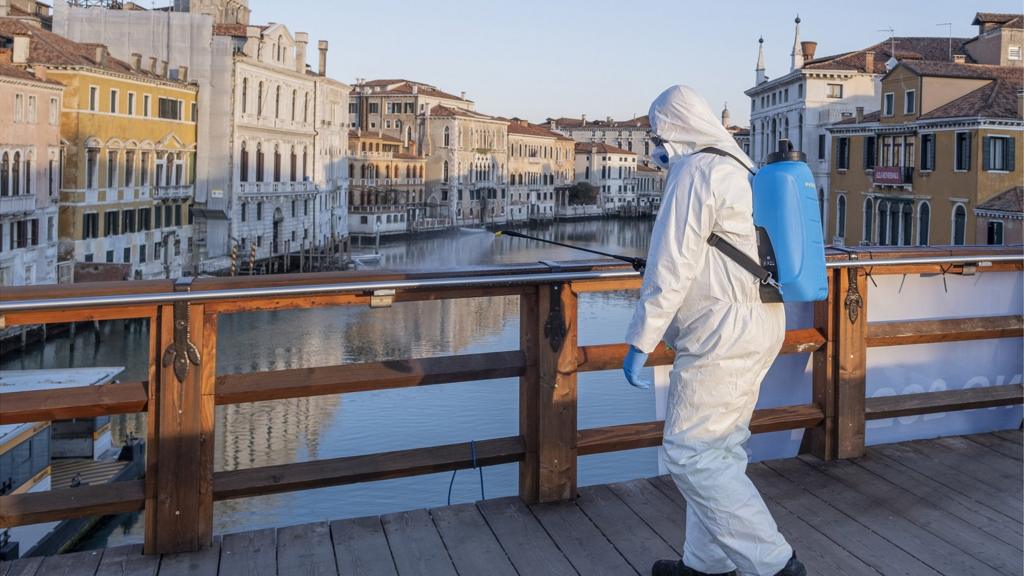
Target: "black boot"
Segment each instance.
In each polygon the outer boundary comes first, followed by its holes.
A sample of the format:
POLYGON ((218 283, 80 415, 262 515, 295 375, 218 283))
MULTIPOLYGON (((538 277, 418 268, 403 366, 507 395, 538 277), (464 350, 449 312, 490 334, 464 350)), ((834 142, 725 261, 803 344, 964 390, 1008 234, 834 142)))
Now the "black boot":
POLYGON ((797 558, 795 551, 792 557, 783 569, 775 575, 778 576, 807 576, 807 572, 804 566, 797 558))
POLYGON ((681 560, 659 560, 652 567, 652 576, 737 576, 735 571, 724 573, 712 574, 698 571, 684 565, 681 560))

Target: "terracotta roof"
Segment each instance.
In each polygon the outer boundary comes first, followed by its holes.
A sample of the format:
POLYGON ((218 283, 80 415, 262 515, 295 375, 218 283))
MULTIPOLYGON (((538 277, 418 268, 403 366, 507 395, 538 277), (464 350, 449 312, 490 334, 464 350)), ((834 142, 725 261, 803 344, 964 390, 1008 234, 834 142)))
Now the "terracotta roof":
POLYGON ((356 130, 349 130, 349 138, 363 138, 379 140, 398 143, 403 143, 403 140, 387 134, 380 134, 368 131, 361 134, 356 130))
POLYGON ((1024 213, 1024 186, 1016 186, 1001 193, 978 205, 975 210, 982 210, 1017 213, 1024 213))
POLYGON ((904 61, 899 64, 920 76, 980 79, 997 79, 1004 78, 1010 80, 1016 78, 1019 82, 1024 76, 1024 72, 1020 68, 989 65, 962 63, 956 63, 945 61, 904 61))
POLYGON ((244 24, 215 24, 213 27, 213 35, 239 37, 243 38, 247 37, 247 30, 248 26, 244 24))
POLYGON ((637 166, 637 171, 639 172, 658 173, 662 173, 662 170, 649 166, 641 164, 637 166))
POLYGON ((582 118, 548 118, 547 122, 554 120, 557 127, 576 128, 584 128, 588 127, 601 128, 636 128, 649 129, 650 125, 648 116, 644 115, 627 120, 598 120, 588 120, 584 126, 582 118))
POLYGON ((880 111, 874 111, 863 115, 861 122, 858 122, 855 116, 849 117, 834 123, 834 125, 849 125, 861 123, 865 123, 878 122, 881 117, 880 111))
POLYGON ((72 41, 49 31, 43 30, 14 19, 0 18, 0 38, 12 40, 15 35, 30 35, 28 64, 68 67, 86 67, 124 74, 174 82, 145 70, 136 71, 127 63, 112 57, 108 54, 102 63, 95 61, 97 44, 80 43, 72 41))
POLYGON ((594 152, 604 154, 624 154, 635 155, 635 153, 627 150, 604 143, 596 142, 592 143, 586 142, 577 142, 575 146, 575 151, 577 154, 582 153, 589 153, 594 152))
POLYGON ((992 13, 978 12, 975 17, 971 25, 978 25, 990 23, 1000 24, 1000 27, 1018 28, 1022 28, 1022 15, 1013 13, 992 13))
POLYGON ((508 134, 515 134, 548 138, 561 139, 566 138, 540 125, 532 124, 517 118, 509 119, 508 134))
POLYGON ((1004 79, 997 79, 961 97, 924 114, 920 118, 924 120, 946 118, 981 117, 992 118, 1005 118, 1020 119, 1018 111, 1018 94, 1023 86, 1019 78, 1015 81, 1004 79))
MULTIPOLYGON (((972 39, 964 38, 913 37, 895 37, 896 44, 895 57, 900 60, 926 60, 937 61, 948 60, 950 47, 954 55, 964 55, 968 61, 973 61, 964 49, 964 45, 972 39)), ((884 65, 893 55, 891 38, 873 45, 861 50, 822 57, 805 62, 803 69, 852 70, 864 70, 866 62, 865 51, 875 51, 872 73, 883 74, 888 73, 884 65)))
POLYGON ((58 87, 63 87, 62 83, 52 80, 39 78, 31 71, 23 67, 11 64, 4 63, 0 63, 0 77, 5 77, 31 81, 41 83, 49 84, 58 87))
POLYGON ((361 87, 381 88, 370 93, 376 95, 401 94, 412 94, 415 85, 418 94, 445 99, 471 102, 471 100, 442 91, 433 86, 413 81, 397 79, 395 80, 373 80, 365 81, 352 87, 352 93, 358 93, 361 87))
POLYGON ((491 116, 477 112, 440 105, 436 105, 430 109, 430 116, 435 117, 460 117, 465 118, 508 122, 508 121, 498 117, 491 116))
POLYGON ((741 135, 739 136, 746 135, 750 135, 750 129, 746 127, 734 126, 729 126, 727 129, 728 132, 734 136, 741 135))

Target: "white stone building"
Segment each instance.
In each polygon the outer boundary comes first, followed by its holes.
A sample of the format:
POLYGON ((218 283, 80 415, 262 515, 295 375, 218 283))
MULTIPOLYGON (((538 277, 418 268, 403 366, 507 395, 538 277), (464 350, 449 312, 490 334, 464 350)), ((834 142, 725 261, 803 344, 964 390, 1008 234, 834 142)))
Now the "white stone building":
POLYGON ((829 153, 831 142, 827 127, 840 120, 854 116, 858 107, 870 110, 877 109, 880 96, 880 81, 894 55, 898 59, 950 60, 950 56, 963 56, 966 39, 952 38, 895 37, 861 50, 823 57, 816 57, 817 42, 800 40, 800 17, 795 20, 796 25, 789 72, 776 78, 769 78, 765 67, 764 40, 760 39, 754 86, 744 92, 751 98, 750 127, 750 157, 762 165, 768 154, 776 150, 781 139, 789 140, 794 148, 805 153, 819 191, 825 214, 829 187, 829 153))
POLYGON ((650 126, 649 119, 645 114, 628 120, 619 121, 608 117, 604 120, 588 121, 585 114, 578 118, 548 118, 546 124, 549 129, 569 137, 578 142, 593 143, 602 143, 632 152, 637 155, 637 163, 646 166, 653 166, 650 157, 650 151, 655 147, 650 141, 650 126))
POLYGON ((606 212, 634 209, 638 204, 638 194, 636 180, 638 154, 603 143, 585 143, 577 142, 575 146, 575 177, 577 182, 588 182, 598 189, 598 206, 606 212))

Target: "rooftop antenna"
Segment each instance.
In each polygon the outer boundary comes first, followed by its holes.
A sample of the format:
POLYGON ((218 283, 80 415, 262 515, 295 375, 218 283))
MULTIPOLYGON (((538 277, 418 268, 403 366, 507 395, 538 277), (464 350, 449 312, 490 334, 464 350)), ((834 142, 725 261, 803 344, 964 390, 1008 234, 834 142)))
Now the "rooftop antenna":
POLYGON ((948 22, 944 23, 939 23, 935 26, 946 26, 948 30, 949 46, 948 50, 949 52, 948 57, 951 62, 952 60, 952 22, 948 22))
POLYGON ((895 36, 895 31, 891 26, 888 28, 879 29, 878 31, 885 31, 889 32, 891 45, 891 57, 895 59, 895 45, 896 41, 895 36))

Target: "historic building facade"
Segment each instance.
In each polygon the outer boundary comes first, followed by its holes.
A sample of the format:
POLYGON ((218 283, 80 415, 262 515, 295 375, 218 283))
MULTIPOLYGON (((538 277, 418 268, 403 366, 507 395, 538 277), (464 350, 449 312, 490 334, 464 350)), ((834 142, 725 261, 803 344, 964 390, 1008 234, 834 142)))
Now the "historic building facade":
POLYGON ((578 118, 549 118, 546 122, 549 129, 569 137, 577 142, 592 143, 602 143, 626 150, 637 155, 637 164, 642 165, 653 165, 650 160, 650 151, 655 147, 650 141, 650 127, 649 118, 645 115, 626 120, 615 120, 608 116, 605 120, 588 121, 585 114, 578 118))
POLYGON ((508 125, 508 156, 509 162, 508 177, 509 187, 508 218, 510 222, 523 222, 529 220, 543 221, 554 219, 558 204, 566 202, 562 191, 574 181, 575 162, 574 145, 572 139, 521 119, 513 118, 508 125))
POLYGON ((427 204, 425 189, 426 159, 416 153, 415 144, 378 132, 364 133, 360 130, 352 130, 349 135, 348 170, 351 175, 348 199, 348 228, 353 237, 373 237, 440 229, 450 225, 450 219, 440 216, 440 212, 449 212, 427 204))
MULTIPOLYGON (((57 209, 60 187, 60 127, 63 86, 54 80, 47 79, 44 72, 39 75, 19 66, 0 64, 0 287, 57 283, 58 214, 57 209)), ((18 48, 27 49, 27 39, 19 41, 18 48)))
POLYGON ((351 89, 349 103, 350 126, 368 132, 380 132, 394 138, 416 142, 420 141, 419 126, 419 118, 436 106, 469 111, 474 110, 474 103, 466 98, 464 93, 458 96, 443 91, 434 86, 420 82, 397 79, 359 80, 351 89))
POLYGON ((637 163, 638 155, 627 150, 601 143, 586 143, 576 142, 575 147, 575 178, 577 182, 587 182, 598 189, 598 207, 607 212, 635 209, 638 205, 638 197, 636 185, 637 163))

